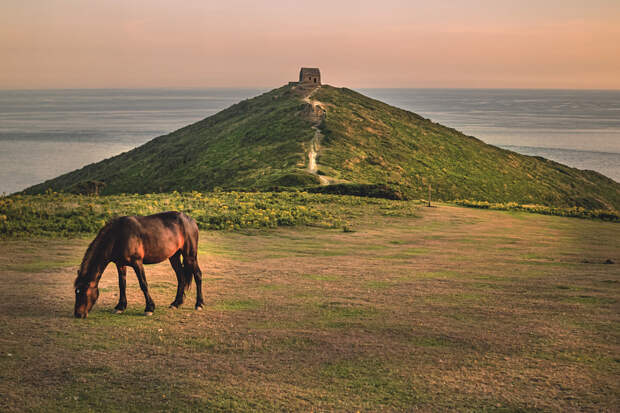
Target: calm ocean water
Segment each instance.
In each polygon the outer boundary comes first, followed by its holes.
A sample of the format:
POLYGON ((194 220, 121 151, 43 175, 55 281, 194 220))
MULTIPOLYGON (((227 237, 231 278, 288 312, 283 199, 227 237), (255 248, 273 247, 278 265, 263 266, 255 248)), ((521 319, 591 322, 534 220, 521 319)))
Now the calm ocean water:
MULTIPOLYGON (((211 115, 243 99, 254 96, 264 91, 260 89, 214 89, 192 90, 152 89, 131 90, 106 90, 0 91, 0 192, 11 193, 93 162, 104 159, 137 146, 151 139, 211 115)), ((424 89, 362 89, 362 93, 414 112, 495 145, 526 154, 541 156, 582 169, 594 169, 620 182, 620 91, 506 90, 424 89)))

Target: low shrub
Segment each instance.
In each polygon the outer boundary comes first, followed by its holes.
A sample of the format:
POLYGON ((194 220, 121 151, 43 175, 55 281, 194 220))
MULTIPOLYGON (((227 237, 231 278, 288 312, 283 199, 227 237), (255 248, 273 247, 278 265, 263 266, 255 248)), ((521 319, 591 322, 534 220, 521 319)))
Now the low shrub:
POLYGON ((521 211, 549 215, 584 218, 594 219, 598 219, 606 221, 616 222, 620 221, 620 215, 617 211, 594 209, 588 209, 580 207, 565 208, 531 204, 520 204, 512 202, 506 203, 493 203, 484 201, 466 200, 456 200, 454 203, 461 206, 475 208, 499 210, 504 210, 521 211))
POLYGON ((295 192, 223 192, 203 193, 194 191, 186 193, 127 194, 104 196, 93 196, 51 192, 41 195, 14 195, 0 198, 0 237, 40 236, 70 236, 96 232, 112 218, 125 215, 146 215, 173 210, 185 212, 196 220, 201 229, 228 230, 255 229, 297 225, 312 225, 330 228, 341 228, 344 224, 364 211, 374 211, 387 216, 414 216, 416 207, 413 203, 355 197, 295 192))

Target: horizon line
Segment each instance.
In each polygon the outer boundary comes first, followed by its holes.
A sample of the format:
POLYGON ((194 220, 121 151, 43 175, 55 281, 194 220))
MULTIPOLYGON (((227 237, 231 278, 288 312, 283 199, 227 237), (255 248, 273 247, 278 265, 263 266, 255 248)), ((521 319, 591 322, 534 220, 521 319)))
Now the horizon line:
MULTIPOLYGON (((126 86, 96 87, 52 87, 30 88, 8 88, 0 87, 0 91, 4 92, 17 91, 51 91, 74 90, 196 90, 219 89, 223 90, 230 89, 253 90, 274 90, 288 85, 288 83, 277 86, 140 86, 136 87, 126 86)), ((324 82, 323 85, 339 88, 345 88, 355 90, 387 89, 438 90, 513 90, 566 91, 620 91, 620 88, 590 88, 562 87, 464 87, 436 87, 402 86, 367 87, 363 86, 354 87, 346 86, 334 86, 324 82)))

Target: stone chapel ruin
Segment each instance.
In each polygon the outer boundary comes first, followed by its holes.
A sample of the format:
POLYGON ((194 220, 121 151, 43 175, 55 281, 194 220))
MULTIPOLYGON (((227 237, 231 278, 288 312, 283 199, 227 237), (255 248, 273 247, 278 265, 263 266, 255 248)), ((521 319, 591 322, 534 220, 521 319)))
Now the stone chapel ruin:
POLYGON ((302 67, 299 74, 299 84, 304 85, 315 85, 317 86, 321 84, 320 73, 319 68, 304 68, 302 67))

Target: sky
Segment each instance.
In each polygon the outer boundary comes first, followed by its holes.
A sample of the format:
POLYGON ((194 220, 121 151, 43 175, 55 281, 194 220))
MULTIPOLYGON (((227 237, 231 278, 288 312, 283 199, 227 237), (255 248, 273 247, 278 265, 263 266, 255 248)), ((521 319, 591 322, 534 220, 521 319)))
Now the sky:
POLYGON ((0 89, 196 87, 275 87, 296 79, 300 66, 320 67, 324 83, 346 87, 524 88, 620 89, 620 0, 423 0, 328 0, 297 1, 289 0, 97 0, 3 0, 0 4, 0 89))

